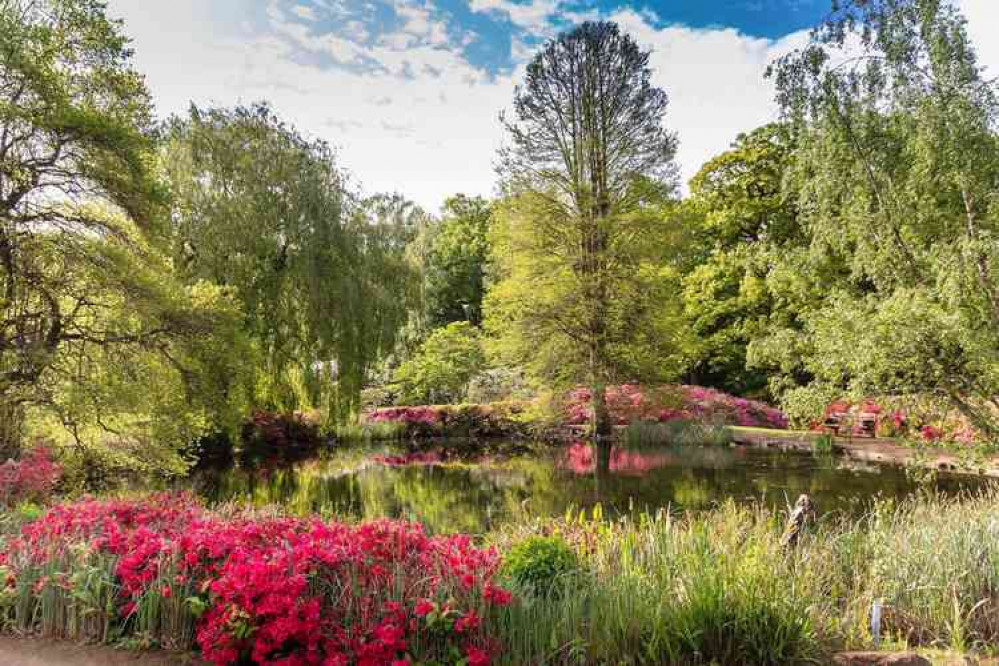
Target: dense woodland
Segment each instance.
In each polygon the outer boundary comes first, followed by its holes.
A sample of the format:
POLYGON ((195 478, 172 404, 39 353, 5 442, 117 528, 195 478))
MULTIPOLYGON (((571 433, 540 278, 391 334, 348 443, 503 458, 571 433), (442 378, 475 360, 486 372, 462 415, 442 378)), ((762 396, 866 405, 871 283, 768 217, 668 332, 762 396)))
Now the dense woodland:
POLYGON ((587 23, 550 41, 533 57, 502 121, 506 132, 494 198, 455 194, 433 215, 398 195, 359 192, 331 147, 284 122, 265 102, 237 108, 192 108, 183 116, 157 119, 141 73, 133 68, 126 26, 109 19, 97 0, 1 0, 0 10, 0 260, 4 266, 0 327, 0 406, 6 455, 28 441, 49 440, 92 462, 156 471, 183 472, 199 439, 235 430, 255 412, 313 413, 327 429, 352 421, 366 408, 389 405, 481 402, 591 388, 594 435, 609 431, 604 388, 621 382, 701 384, 778 403, 800 424, 842 396, 918 394, 951 406, 990 438, 999 433, 996 398, 999 393, 999 294, 997 97, 995 83, 981 74, 957 11, 938 0, 844 2, 815 30, 810 45, 772 64, 781 114, 773 123, 733 138, 731 148, 703 165, 684 195, 677 178, 667 92, 652 84, 647 51, 612 23, 587 23))

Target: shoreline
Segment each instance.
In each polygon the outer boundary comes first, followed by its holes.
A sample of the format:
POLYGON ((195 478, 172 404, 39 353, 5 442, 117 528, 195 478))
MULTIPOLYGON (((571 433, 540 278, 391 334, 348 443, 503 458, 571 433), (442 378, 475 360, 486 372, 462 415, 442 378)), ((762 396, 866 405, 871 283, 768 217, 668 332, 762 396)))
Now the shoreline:
MULTIPOLYGON (((999 478, 999 456, 982 457, 970 452, 966 455, 935 447, 915 448, 903 445, 892 439, 836 436, 832 442, 833 453, 858 461, 904 466, 914 466, 929 470, 958 474, 999 478)), ((734 445, 814 452, 815 442, 823 433, 771 430, 760 428, 731 427, 734 445)))

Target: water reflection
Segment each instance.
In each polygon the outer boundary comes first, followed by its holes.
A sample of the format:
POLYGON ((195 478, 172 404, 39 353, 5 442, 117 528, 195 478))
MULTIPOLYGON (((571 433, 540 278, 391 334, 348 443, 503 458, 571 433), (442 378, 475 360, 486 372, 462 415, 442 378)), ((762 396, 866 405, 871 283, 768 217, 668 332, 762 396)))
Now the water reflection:
MULTIPOLYGON (((729 499, 741 502, 759 500, 782 508, 804 491, 811 494, 820 512, 841 511, 860 513, 875 495, 899 498, 917 491, 921 486, 900 468, 851 464, 840 459, 790 452, 723 447, 665 447, 636 451, 612 449, 606 462, 598 460, 599 452, 584 444, 560 448, 539 448, 529 451, 495 448, 487 455, 474 456, 453 447, 441 447, 414 453, 385 447, 345 449, 291 465, 250 468, 234 466, 200 471, 194 478, 194 488, 212 502, 239 501, 258 506, 279 504, 298 514, 315 513, 365 519, 389 516, 418 520, 436 532, 480 532, 525 515, 560 515, 571 509, 590 509, 600 503, 606 515, 665 507, 681 510, 705 509, 729 499)), ((979 488, 990 482, 976 478, 941 475, 929 486, 947 494, 979 488)))

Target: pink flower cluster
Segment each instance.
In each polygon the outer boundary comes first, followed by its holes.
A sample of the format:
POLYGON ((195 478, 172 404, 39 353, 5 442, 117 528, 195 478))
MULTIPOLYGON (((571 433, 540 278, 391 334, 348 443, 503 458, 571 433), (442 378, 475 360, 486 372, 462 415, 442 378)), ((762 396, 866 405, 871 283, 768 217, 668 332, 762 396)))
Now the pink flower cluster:
POLYGON ((0 505, 7 506, 23 501, 41 501, 47 499, 63 475, 63 467, 54 461, 49 450, 44 447, 37 447, 27 451, 19 460, 8 460, 0 466, 0 505))
POLYGON ((115 573, 122 590, 120 610, 124 616, 132 613, 139 598, 150 593, 194 600, 204 611, 198 619, 196 639, 204 657, 215 664, 255 663, 288 666, 381 665, 434 661, 457 652, 470 664, 487 664, 499 646, 486 634, 482 620, 493 607, 510 603, 511 595, 492 581, 500 560, 495 550, 476 547, 466 535, 428 537, 418 524, 383 519, 355 526, 315 519, 223 517, 208 511, 184 494, 163 494, 141 501, 100 501, 91 499, 54 507, 36 522, 28 524, 0 557, 15 578, 23 568, 63 561, 65 555, 82 546, 118 557, 115 573))
MULTIPOLYGON (((788 423, 787 417, 779 410, 761 402, 732 396, 710 388, 688 385, 676 385, 653 387, 644 387, 634 384, 608 386, 605 393, 609 411, 615 423, 622 425, 638 420, 666 422, 677 420, 684 420, 725 425, 737 425, 785 429, 788 423)), ((577 388, 568 394, 565 409, 566 420, 569 424, 580 425, 589 422, 591 416, 590 393, 589 388, 577 388)))
POLYGON ((407 424, 421 424, 431 426, 442 421, 443 411, 442 406, 403 406, 399 407, 389 407, 376 409, 367 414, 366 420, 373 423, 384 422, 397 422, 407 424))
POLYGON ((365 421, 369 423, 396 423, 405 427, 405 434, 413 436, 430 435, 445 436, 449 435, 470 436, 508 436, 518 433, 522 425, 516 417, 524 408, 524 404, 516 401, 480 404, 404 406, 388 407, 375 409, 365 414, 365 421))

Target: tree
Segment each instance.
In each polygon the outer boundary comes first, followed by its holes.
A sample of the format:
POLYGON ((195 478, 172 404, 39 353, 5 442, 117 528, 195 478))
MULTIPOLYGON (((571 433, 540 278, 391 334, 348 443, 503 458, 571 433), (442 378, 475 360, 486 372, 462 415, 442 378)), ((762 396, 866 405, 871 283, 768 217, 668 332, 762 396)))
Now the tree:
POLYGON ((666 295, 644 283, 660 283, 663 276, 647 259, 652 248, 643 235, 662 227, 660 202, 674 189, 675 137, 661 125, 668 101, 665 92, 652 85, 647 53, 611 22, 588 22, 548 42, 528 65, 525 81, 514 93, 514 120, 504 121, 510 144, 501 154, 500 168, 508 198, 499 242, 511 255, 495 252, 508 282, 491 296, 496 321, 506 320, 511 338, 552 356, 531 364, 536 369, 545 365, 567 379, 586 380, 593 392, 594 433, 599 437, 609 433, 610 423, 604 397, 606 383, 625 371, 634 371, 652 346, 663 347, 670 338, 657 339, 664 309, 647 301, 649 294, 666 295))
POLYGON ((398 329, 406 320, 414 277, 405 259, 405 249, 414 232, 407 217, 380 213, 396 209, 391 198, 362 200, 350 191, 327 143, 309 140, 277 118, 266 105, 228 109, 191 109, 188 118, 171 120, 163 160, 174 194, 173 226, 175 258, 189 281, 205 280, 232 288, 243 306, 246 326, 265 360, 259 399, 268 408, 288 410, 310 405, 325 407, 327 415, 346 415, 356 407, 360 389, 372 364, 393 349, 398 329))
POLYGON ((469 321, 477 325, 481 322, 485 267, 488 256, 488 232, 491 215, 490 203, 481 197, 469 197, 459 194, 445 200, 442 219, 433 231, 426 269, 426 303, 429 325, 434 328, 458 321, 469 321))
POLYGON ((451 323, 432 332, 413 356, 402 364, 395 373, 395 380, 399 387, 400 401, 404 404, 429 404, 462 402, 466 398, 469 381, 486 366, 479 330, 469 323, 463 321, 451 323))
MULTIPOLYGON (((807 255, 799 255, 796 271, 816 281, 815 271, 838 261, 842 269, 822 272, 824 298, 802 314, 807 325, 799 363, 816 378, 808 391, 850 391, 857 394, 911 392, 930 393, 947 400, 992 437, 999 435, 999 346, 994 332, 999 328, 999 145, 995 131, 999 108, 995 83, 984 79, 966 35, 963 19, 950 3, 937 0, 874 0, 845 3, 814 33, 810 46, 779 61, 774 69, 783 111, 798 133, 793 172, 799 215, 811 238, 807 255)), ((763 342, 762 348, 777 357, 782 345, 763 342)), ((793 401, 806 397, 799 392, 788 397, 793 401)))
POLYGON ((26 410, 43 410, 81 442, 89 431, 124 440, 155 425, 173 424, 175 436, 157 444, 177 445, 196 432, 205 414, 192 362, 198 339, 225 323, 224 294, 209 290, 187 289, 175 282, 161 251, 166 210, 165 192, 155 177, 149 98, 141 76, 132 69, 127 41, 118 24, 104 16, 104 3, 93 0, 0 0, 0 283, 0 446, 7 455, 19 447, 26 410), (106 382, 155 367, 159 368, 163 401, 146 400, 131 387, 127 418, 118 418, 123 395, 106 382), (179 397, 170 415, 164 414, 168 391, 179 397))
POLYGON ((690 197, 685 203, 694 238, 690 244, 690 267, 683 276, 684 312, 696 336, 688 372, 698 383, 707 383, 737 394, 756 392, 767 388, 767 374, 760 368, 747 367, 746 349, 751 340, 772 327, 797 327, 795 310, 787 299, 778 298, 770 289, 771 256, 805 245, 805 236, 798 224, 794 201, 784 183, 794 145, 789 126, 770 124, 738 137, 731 149, 708 161, 690 181, 690 197))

